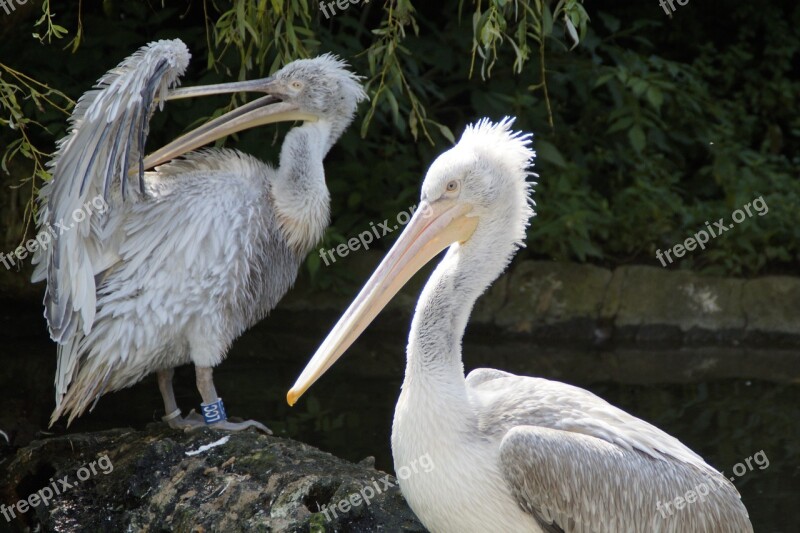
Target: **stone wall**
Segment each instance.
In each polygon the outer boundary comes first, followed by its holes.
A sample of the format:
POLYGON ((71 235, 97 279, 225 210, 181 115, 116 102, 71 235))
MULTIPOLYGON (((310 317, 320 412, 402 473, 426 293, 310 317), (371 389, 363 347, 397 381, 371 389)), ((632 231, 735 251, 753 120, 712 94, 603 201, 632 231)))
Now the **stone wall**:
MULTIPOLYGON (((624 266, 611 270, 592 265, 546 261, 526 260, 516 262, 478 301, 470 322, 473 326, 494 328, 511 335, 534 336, 539 340, 599 345, 612 341, 618 344, 714 345, 718 347, 752 346, 774 348, 800 348, 800 277, 768 276, 752 279, 724 278, 640 265, 624 266)), ((383 257, 381 252, 368 252, 349 257, 347 268, 353 281, 351 285, 327 291, 312 290, 308 283, 301 280, 279 304, 278 311, 341 314, 383 257)), ((44 284, 30 285, 30 264, 21 273, 0 267, 0 300, 39 304, 44 284)), ((428 264, 388 306, 406 316, 412 313, 421 288, 433 267, 428 264)))
MULTIPOLYGON (((517 262, 479 299, 471 319, 471 324, 496 328, 508 333, 545 340, 598 344, 614 341, 625 344, 649 344, 738 346, 747 345, 786 348, 800 347, 800 278, 787 276, 768 276, 754 279, 722 278, 641 265, 624 266, 611 270, 591 265, 543 261, 527 260, 517 262)), ((314 293, 301 285, 280 304, 282 309, 307 312, 313 310, 341 311, 351 302, 357 288, 346 295, 314 293)), ((420 289, 430 269, 417 276, 390 307, 411 315, 420 289)), ((354 277, 362 284, 380 259, 380 254, 362 254, 362 258, 353 258, 354 277)))

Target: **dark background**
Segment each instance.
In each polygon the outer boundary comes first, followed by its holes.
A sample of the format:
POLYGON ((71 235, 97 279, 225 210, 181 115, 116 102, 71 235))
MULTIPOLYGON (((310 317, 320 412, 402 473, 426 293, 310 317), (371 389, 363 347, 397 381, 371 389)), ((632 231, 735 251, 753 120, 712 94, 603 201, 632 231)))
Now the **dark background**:
MULTIPOLYGON (((416 203, 426 167, 460 135, 464 125, 480 117, 518 116, 517 127, 535 133, 537 216, 516 262, 531 258, 591 263, 610 268, 631 264, 660 265, 654 255, 761 196, 770 212, 751 218, 668 268, 739 277, 800 274, 800 68, 800 8, 796 2, 691 1, 668 16, 656 1, 563 3, 567 10, 552 16, 556 2, 490 0, 477 6, 467 1, 359 3, 327 20, 314 1, 128 2, 114 0, 53 5, 50 19, 41 2, 30 0, 7 15, 0 9, 0 250, 7 253, 33 234, 31 197, 46 176, 45 161, 64 131, 70 106, 97 78, 145 43, 159 38, 182 38, 194 55, 183 85, 258 78, 297 58, 333 50, 365 77, 370 100, 325 161, 332 201, 332 223, 321 246, 329 248, 416 203), (581 41, 574 47, 563 16, 571 20, 581 41)), ((795 532, 800 478, 799 375, 777 382, 721 378, 670 384, 652 371, 623 383, 609 377, 607 354, 587 349, 532 347, 538 356, 495 361, 492 350, 509 339, 470 330, 465 342, 466 369, 484 365, 564 380, 585 387, 676 436, 723 471, 764 448, 772 463, 766 471, 750 473, 737 482, 758 531, 795 532)), ((283 402, 285 391, 337 317, 328 311, 300 315, 280 310, 237 342, 216 376, 230 413, 262 419, 280 435, 301 439, 353 461, 375 454, 379 468, 390 469, 388 435, 400 381, 408 316, 389 315, 379 319, 353 351, 291 411, 283 402)), ((29 263, 20 272, 0 267, 0 379, 6 403, 0 423, 17 447, 44 435, 51 406, 55 351, 41 316, 41 286, 31 287, 29 263)), ((96 430, 158 421, 162 409, 153 378, 102 399, 95 410, 68 429, 56 424, 54 432, 96 430)), ((153 117, 148 145, 152 150, 238 101, 221 97, 174 103, 153 117)), ((321 298, 332 293, 353 294, 365 277, 343 262, 323 268, 315 251, 305 263, 300 280, 321 298)), ((228 140, 227 145, 275 162, 285 126, 261 128, 228 140)), ((182 406, 198 404, 191 367, 179 369, 175 383, 182 406)), ((391 246, 394 236, 378 241, 377 248, 391 246)), ((0 457, 9 458, 15 448, 2 447, 0 457)))

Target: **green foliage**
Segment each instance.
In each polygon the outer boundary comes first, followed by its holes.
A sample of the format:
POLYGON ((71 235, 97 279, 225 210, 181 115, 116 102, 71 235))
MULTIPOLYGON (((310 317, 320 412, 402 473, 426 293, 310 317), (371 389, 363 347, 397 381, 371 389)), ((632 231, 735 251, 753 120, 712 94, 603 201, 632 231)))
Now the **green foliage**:
MULTIPOLYGON (((540 218, 531 230, 531 240, 547 239, 544 247, 555 257, 592 257, 614 264, 655 256, 656 249, 668 249, 705 227, 705 221, 730 220, 732 212, 762 195, 771 209, 768 215, 752 217, 712 242, 706 251, 689 255, 681 265, 718 273, 753 274, 769 266, 797 262, 799 232, 796 214, 800 205, 800 183, 797 178, 798 119, 783 114, 785 109, 796 109, 800 83, 790 82, 791 60, 799 41, 780 11, 741 5, 730 11, 742 21, 736 43, 724 50, 686 29, 672 31, 692 44, 677 51, 692 56, 691 61, 679 61, 657 54, 662 49, 645 36, 665 31, 662 23, 638 19, 625 24, 608 14, 598 13, 602 28, 590 28, 583 43, 588 55, 572 54, 551 91, 569 95, 569 107, 563 105, 555 123, 569 124, 569 128, 558 128, 551 142, 559 148, 566 166, 550 157, 541 159, 540 218), (762 53, 774 58, 769 64, 757 62, 750 52, 755 39, 765 39, 762 53), (569 181, 574 196, 569 198, 564 184, 547 184, 554 178, 569 181), (635 36, 636 51, 631 50, 630 36, 635 36), (567 243, 557 242, 560 235, 567 243)), ((669 33, 660 42, 671 42, 669 33)))
MULTIPOLYGON (((38 20, 28 19, 7 30, 0 48, 0 74, 0 103, 3 109, 3 140, 4 165, 14 157, 26 157, 37 180, 45 179, 44 157, 65 129, 64 114, 75 99, 105 70, 146 42, 157 38, 182 37, 196 56, 185 84, 208 83, 266 75, 293 59, 331 50, 346 58, 364 77, 370 100, 360 111, 360 123, 343 137, 326 162, 333 204, 333 223, 320 246, 329 248, 347 240, 372 223, 393 217, 415 203, 426 165, 453 142, 464 125, 479 117, 518 116, 517 126, 536 133, 538 184, 536 188, 537 214, 529 233, 529 254, 614 265, 636 261, 656 265, 655 252, 682 242, 700 229, 763 195, 770 213, 753 217, 710 243, 705 251, 688 254, 679 265, 728 275, 787 270, 800 259, 800 182, 800 119, 797 112, 800 81, 790 76, 799 43, 800 7, 724 2, 711 11, 691 4, 669 19, 660 9, 568 0, 447 0, 437 5, 401 0, 355 4, 328 17, 321 14, 317 3, 298 0, 239 0, 191 3, 183 11, 166 5, 109 1, 53 15, 46 1, 38 20), (66 29, 73 37, 64 51, 54 47, 66 29)), ((176 103, 153 117, 151 147, 167 141, 186 127, 241 102, 241 95, 226 101, 176 103)), ((282 129, 241 133, 237 147, 274 161, 282 129)), ((322 268, 314 251, 306 264, 319 285, 332 286, 345 268, 322 268)))
MULTIPOLYGON (((32 175, 20 180, 19 186, 27 184, 30 188, 30 197, 33 198, 36 192, 37 180, 47 180, 50 176, 45 165, 51 154, 40 149, 32 139, 37 129, 43 130, 45 126, 23 110, 24 101, 27 101, 41 111, 49 110, 59 112, 63 121, 67 116, 74 102, 62 92, 51 88, 35 79, 0 62, 0 105, 9 118, 0 117, 0 126, 7 128, 16 134, 5 145, 0 160, 0 169, 9 174, 9 165, 16 159, 22 158, 28 160, 32 168, 32 175)), ((22 225, 26 228, 33 222, 33 203, 28 201, 22 225)))
MULTIPOLYGON (((296 0, 283 1, 279 0, 265 1, 234 0, 231 9, 220 13, 213 27, 213 46, 209 42, 207 67, 211 69, 217 68, 222 57, 230 50, 237 55, 239 79, 243 79, 254 71, 262 75, 268 71, 272 72, 295 59, 312 55, 311 50, 319 46, 311 27, 312 17, 308 3, 296 0), (268 67, 266 61, 269 57, 271 60, 268 67)), ((204 10, 208 8, 204 1, 204 10)))

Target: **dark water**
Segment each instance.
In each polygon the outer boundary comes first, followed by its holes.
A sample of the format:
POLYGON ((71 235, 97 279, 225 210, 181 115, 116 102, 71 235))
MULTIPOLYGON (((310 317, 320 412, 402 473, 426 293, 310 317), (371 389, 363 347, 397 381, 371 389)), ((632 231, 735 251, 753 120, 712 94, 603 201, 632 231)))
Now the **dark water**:
MULTIPOLYGON (((519 347, 504 350, 504 337, 468 336, 464 346, 466 370, 479 366, 491 366, 518 373, 557 379, 581 386, 677 437, 729 477, 739 474, 735 482, 749 511, 756 532, 795 533, 800 530, 800 359, 796 353, 777 351, 751 352, 716 350, 712 358, 699 351, 594 352, 586 349, 519 347), (750 460, 751 470, 745 461, 763 451, 770 465, 750 460)), ((310 323, 278 314, 238 340, 225 362, 215 371, 216 385, 230 415, 262 420, 279 435, 302 440, 338 456, 355 461, 374 455, 378 468, 391 471, 390 433, 393 411, 402 380, 404 347, 408 326, 407 319, 383 318, 292 409, 285 404, 286 392, 336 317, 319 315, 310 323)), ((52 404, 52 380, 55 367, 55 349, 32 323, 29 315, 20 312, 18 328, 6 320, 2 334, 0 385, 11 392, 10 410, 0 417, 0 427, 22 440, 45 427, 52 404)), ((77 432, 123 426, 142 427, 164 414, 154 377, 132 388, 103 397, 94 412, 79 419, 68 431, 77 432)), ((176 372, 176 394, 184 411, 199 404, 192 367, 183 367, 176 372)), ((53 428, 58 433, 65 431, 64 425, 53 428)))

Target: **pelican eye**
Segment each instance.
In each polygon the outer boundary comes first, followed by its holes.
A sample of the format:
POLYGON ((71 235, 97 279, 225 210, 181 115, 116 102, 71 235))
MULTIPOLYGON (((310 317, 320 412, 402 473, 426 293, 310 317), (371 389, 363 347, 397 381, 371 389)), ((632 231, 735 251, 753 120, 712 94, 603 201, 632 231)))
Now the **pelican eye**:
POLYGON ((459 182, 456 180, 452 180, 447 183, 446 187, 446 191, 451 193, 454 192, 458 191, 459 187, 459 182))
POLYGON ((302 82, 295 80, 290 83, 290 85, 293 89, 300 90, 303 86, 302 82))

